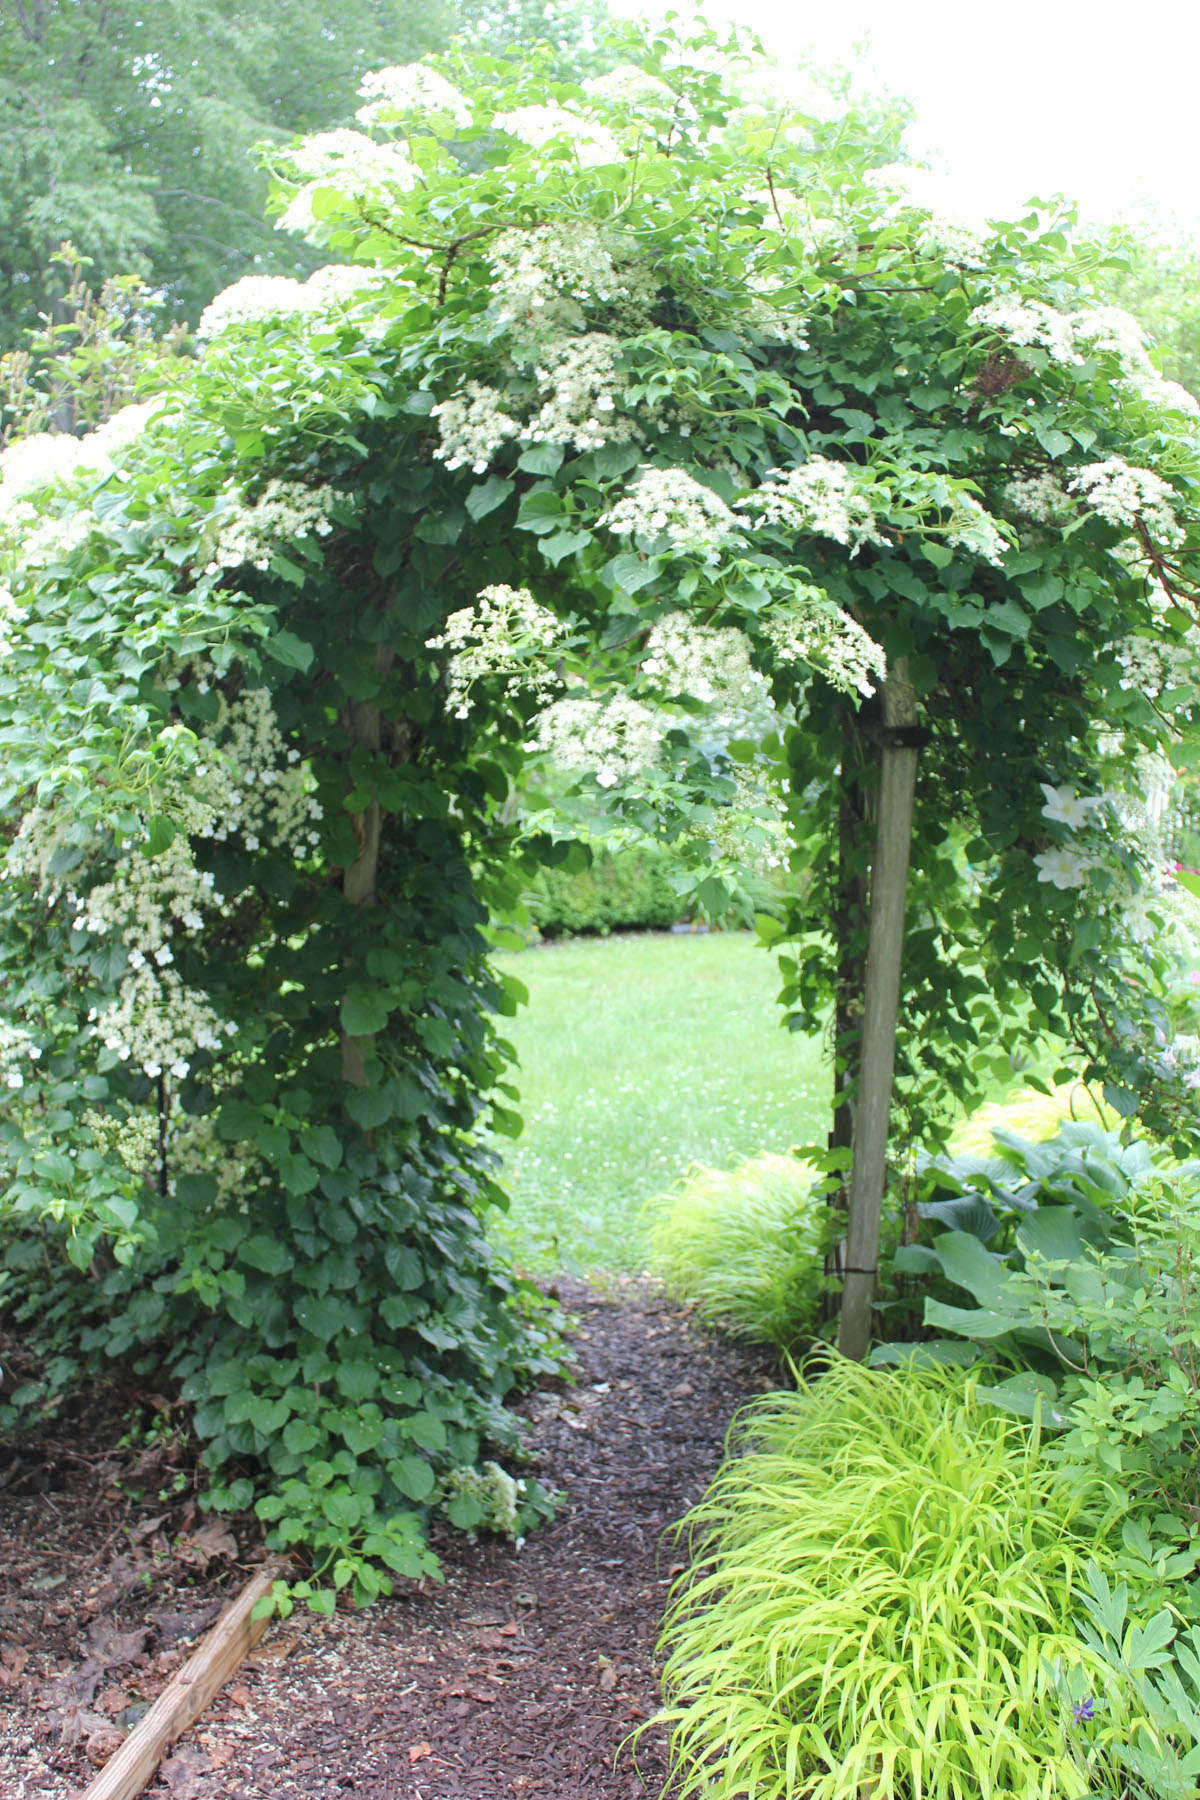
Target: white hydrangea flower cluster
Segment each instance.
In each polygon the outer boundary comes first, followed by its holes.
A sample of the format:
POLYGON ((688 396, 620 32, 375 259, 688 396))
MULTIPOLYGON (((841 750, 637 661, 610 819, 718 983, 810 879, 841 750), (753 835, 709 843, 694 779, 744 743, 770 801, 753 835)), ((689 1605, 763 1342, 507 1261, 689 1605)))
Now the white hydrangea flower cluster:
POLYGON ((678 98, 665 83, 634 65, 624 63, 599 76, 586 78, 581 85, 588 97, 605 105, 627 109, 636 114, 674 109, 678 98))
MULTIPOLYGON (((212 732, 212 758, 192 773, 188 787, 169 795, 163 807, 183 828, 163 853, 151 858, 135 847, 122 858, 109 881, 96 886, 78 903, 74 929, 121 942, 128 965, 116 998, 94 1021, 103 1043, 124 1061, 136 1061, 152 1079, 167 1071, 175 1080, 186 1077, 196 1050, 217 1050, 237 1031, 236 1023, 220 1020, 204 994, 185 989, 174 968, 174 944, 203 938, 209 920, 227 906, 210 873, 195 867, 189 836, 222 841, 238 831, 247 849, 288 846, 297 860, 307 860, 319 848, 318 825, 322 815, 311 773, 282 738, 267 689, 250 689, 221 704, 212 732)), ((10 865, 31 868, 31 853, 40 854, 36 832, 18 860, 10 853, 10 865)))
POLYGON ((774 609, 763 618, 764 630, 780 665, 802 664, 819 669, 838 691, 870 695, 886 675, 886 653, 852 617, 839 609, 817 588, 798 587, 795 602, 774 609))
POLYGON ((565 698, 554 703, 538 718, 536 734, 528 748, 549 753, 562 770, 592 773, 599 787, 609 789, 656 766, 671 722, 667 716, 619 692, 603 700, 587 697, 565 698))
POLYGON ((1078 365, 1083 359, 1076 347, 1075 327, 1071 317, 1046 304, 1028 299, 1016 293, 999 295, 975 308, 970 315, 970 322, 993 331, 1018 347, 1040 346, 1046 349, 1052 361, 1064 365, 1078 365))
POLYGON ((0 1083, 8 1090, 17 1091, 25 1087, 26 1072, 41 1059, 43 1052, 41 1047, 27 1030, 21 1027, 0 1023, 0 1083))
POLYGON ((722 548, 740 539, 739 520, 720 497, 686 471, 678 468, 642 467, 631 489, 596 522, 618 537, 666 540, 673 552, 685 555, 696 554, 713 564, 722 548))
POLYGON ((20 625, 27 617, 26 612, 18 606, 10 590, 0 583, 0 662, 11 653, 15 636, 20 625))
POLYGON ((664 693, 692 698, 724 711, 736 711, 758 696, 765 680, 751 665, 749 640, 738 627, 708 627, 697 625, 689 615, 676 611, 655 624, 649 635, 646 654, 640 665, 640 674, 651 678, 664 693))
POLYGON ((493 303, 500 323, 516 329, 540 332, 548 328, 579 328, 584 322, 584 305, 601 305, 615 310, 622 320, 632 325, 644 319, 658 294, 658 285, 650 272, 633 263, 629 245, 618 233, 601 230, 581 220, 570 223, 551 223, 532 230, 507 229, 492 239, 487 252, 493 271, 493 303))
POLYGON ((808 317, 792 309, 778 304, 770 295, 770 283, 752 276, 747 283, 751 296, 746 315, 749 324, 763 335, 796 349, 808 348, 808 317))
POLYGON ((1124 689, 1139 691, 1151 699, 1158 699, 1165 691, 1182 690, 1194 695, 1200 678, 1200 627, 1191 626, 1182 643, 1137 636, 1127 638, 1117 647, 1117 659, 1123 670, 1120 684, 1124 689))
POLYGON ((568 634, 566 626, 552 613, 535 601, 528 589, 495 584, 481 591, 474 607, 462 609, 449 616, 441 633, 428 639, 426 648, 452 651, 448 667, 448 703, 454 717, 464 719, 470 715, 473 687, 477 681, 499 682, 505 692, 527 691, 541 698, 560 683, 553 664, 568 634))
POLYGON ((505 409, 508 397, 498 389, 471 380, 462 392, 436 404, 430 414, 438 422, 440 442, 434 453, 452 471, 468 465, 475 474, 484 474, 502 444, 520 437, 523 428, 519 420, 505 409))
POLYGON ((147 966, 128 972, 113 1003, 104 1010, 97 1024, 105 1047, 114 1051, 123 1062, 136 1061, 147 1076, 154 1080, 165 1073, 178 1080, 186 1078, 196 1049, 221 1049, 223 1037, 233 1037, 238 1029, 235 1021, 221 1021, 204 994, 186 988, 175 969, 147 966))
POLYGON ((411 191, 420 180, 419 169, 404 145, 396 143, 380 144, 367 135, 344 127, 315 135, 277 154, 290 165, 292 175, 304 178, 276 223, 276 229, 302 234, 309 232, 315 224, 313 198, 321 188, 333 188, 351 200, 359 201, 375 196, 386 196, 389 190, 411 191))
POLYGON ((1068 493, 1079 495, 1090 509, 1108 522, 1132 530, 1141 525, 1152 539, 1163 545, 1174 546, 1181 543, 1185 535, 1179 525, 1174 509, 1175 493, 1168 483, 1151 470, 1130 465, 1119 458, 1111 458, 1103 462, 1086 465, 1078 470, 1068 486, 1068 493))
POLYGON ((529 105, 495 115, 492 121, 493 128, 513 137, 530 148, 540 150, 553 143, 563 143, 574 154, 581 168, 592 168, 619 160, 621 153, 617 140, 608 128, 571 109, 550 105, 529 105))
POLYGON ((178 1177, 190 1174, 209 1175, 216 1183, 216 1202, 245 1201, 249 1178, 261 1167, 261 1158, 245 1141, 232 1146, 218 1137, 214 1115, 193 1116, 174 1108, 170 1120, 168 1150, 168 1194, 175 1194, 178 1177))
POLYGON ((521 1544, 519 1508, 525 1491, 525 1481, 514 1478, 495 1461, 485 1461, 479 1469, 466 1466, 449 1471, 444 1479, 448 1496, 466 1495, 478 1502, 485 1512, 480 1526, 513 1538, 521 1544))
POLYGON ((1151 1072, 1160 1078, 1179 1084, 1185 1089, 1194 1090, 1200 1088, 1200 1036, 1178 1032, 1169 1040, 1161 1029, 1155 1029, 1156 1050, 1144 1059, 1151 1072))
POLYGON ((1033 475, 1012 477, 1005 485, 1002 492, 1003 503, 1012 511, 1036 524, 1057 525, 1072 514, 1073 503, 1059 480, 1049 470, 1033 475))
POLYGON ((873 505, 856 468, 818 455, 791 471, 771 470, 761 487, 735 501, 737 509, 757 515, 764 523, 793 531, 827 537, 857 552, 866 544, 887 542, 878 527, 873 505))
POLYGON ((579 336, 552 340, 541 346, 536 374, 545 400, 521 434, 528 441, 568 445, 581 452, 598 448, 607 443, 629 441, 637 434, 634 422, 617 411, 613 396, 620 345, 616 338, 600 333, 590 333, 579 336))
POLYGON ((918 255, 949 268, 980 270, 986 267, 989 254, 989 237, 968 224, 947 216, 935 214, 917 232, 914 243, 918 255))
POLYGON ((915 164, 891 164, 869 172, 865 178, 867 185, 889 201, 880 219, 885 222, 913 212, 927 215, 913 239, 916 254, 951 268, 983 270, 987 265, 992 235, 977 224, 947 210, 948 193, 945 182, 930 170, 915 164))
POLYGON ((130 1173, 148 1180, 157 1165, 160 1152, 158 1117, 150 1112, 117 1114, 105 1114, 89 1108, 83 1115, 82 1123, 90 1133, 96 1148, 106 1155, 115 1156, 130 1173))
POLYGON ((271 478, 259 498, 247 506, 241 489, 232 486, 225 491, 223 511, 218 515, 215 541, 204 573, 212 574, 223 568, 234 569, 248 564, 260 570, 268 569, 273 548, 281 541, 307 538, 311 532, 322 538, 333 530, 328 514, 335 498, 331 487, 309 488, 303 484, 271 478))
POLYGON ((320 320, 338 307, 352 305, 383 280, 379 271, 354 265, 327 264, 303 282, 287 277, 245 276, 217 295, 202 312, 196 331, 197 340, 206 342, 242 325, 253 325, 268 319, 296 317, 320 320))
POLYGON ((119 464, 125 451, 138 441, 152 420, 167 408, 168 398, 160 394, 145 402, 133 403, 120 409, 93 431, 78 438, 66 433, 36 433, 16 440, 0 452, 0 514, 9 504, 52 488, 71 485, 82 477, 107 478, 119 464))
POLYGON ((357 120, 368 127, 402 121, 407 114, 420 113, 433 127, 444 120, 460 130, 471 124, 471 109, 464 95, 439 73, 421 62, 405 65, 392 65, 367 73, 359 87, 358 94, 366 103, 356 111, 357 120))
POLYGON ((955 490, 950 520, 938 528, 938 533, 950 545, 963 547, 975 555, 1000 566, 1009 546, 1008 541, 994 518, 978 500, 961 490, 955 490))

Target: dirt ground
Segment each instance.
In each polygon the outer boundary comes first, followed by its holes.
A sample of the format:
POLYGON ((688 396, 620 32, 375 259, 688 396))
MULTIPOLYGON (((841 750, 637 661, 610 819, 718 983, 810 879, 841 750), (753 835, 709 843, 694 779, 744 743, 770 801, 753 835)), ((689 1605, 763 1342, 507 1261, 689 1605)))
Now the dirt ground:
MULTIPOLYGON (((658 1701, 654 1645, 667 1593, 685 1553, 670 1531, 717 1467, 731 1416, 772 1381, 762 1357, 703 1335, 650 1286, 629 1281, 599 1292, 565 1280, 560 1297, 578 1319, 576 1385, 552 1381, 524 1401, 537 1474, 568 1496, 557 1518, 518 1549, 504 1541, 439 1538, 446 1583, 407 1588, 365 1612, 340 1611, 328 1621, 300 1612, 274 1623, 256 1652, 169 1757, 145 1793, 161 1800, 556 1800, 632 1800, 661 1794, 666 1777, 664 1734, 651 1723, 658 1701)), ((5 1800, 77 1798, 262 1556, 252 1521, 206 1518, 186 1499, 158 1501, 173 1479, 169 1444, 119 1448, 124 1410, 112 1395, 90 1400, 34 1444, 0 1447, 0 1795, 5 1800)))

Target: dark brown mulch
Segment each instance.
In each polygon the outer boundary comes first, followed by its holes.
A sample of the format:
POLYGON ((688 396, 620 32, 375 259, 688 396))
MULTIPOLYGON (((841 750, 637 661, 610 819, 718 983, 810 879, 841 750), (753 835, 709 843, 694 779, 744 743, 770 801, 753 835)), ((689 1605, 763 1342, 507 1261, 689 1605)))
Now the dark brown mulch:
MULTIPOLYGON (((367 1611, 322 1621, 298 1613, 274 1626, 265 1642, 162 1768, 147 1795, 177 1800, 509 1800, 631 1800, 660 1793, 666 1774, 663 1734, 653 1725, 629 1745, 659 1704, 653 1650, 668 1588, 684 1553, 668 1532, 712 1476, 732 1413, 772 1381, 762 1357, 705 1336, 644 1283, 623 1282, 604 1294, 564 1281, 561 1298, 578 1317, 576 1386, 551 1382, 526 1402, 538 1475, 569 1495, 558 1517, 520 1549, 499 1541, 441 1540, 446 1584, 407 1590, 367 1611)), ((31 1469, 0 1492, 0 1792, 9 1800, 63 1800, 83 1787, 127 1726, 191 1648, 224 1596, 245 1581, 254 1548, 219 1538, 227 1523, 139 1507, 108 1485, 102 1453, 82 1448, 56 1462, 47 1447, 40 1494, 29 1493, 31 1469)))

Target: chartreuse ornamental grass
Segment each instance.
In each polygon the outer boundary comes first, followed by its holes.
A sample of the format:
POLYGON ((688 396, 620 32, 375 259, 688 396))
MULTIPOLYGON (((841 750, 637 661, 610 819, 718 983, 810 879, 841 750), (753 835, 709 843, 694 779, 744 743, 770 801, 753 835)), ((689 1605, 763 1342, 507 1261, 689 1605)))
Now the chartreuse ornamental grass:
POLYGON ((829 1240, 832 1215, 821 1194, 814 1191, 814 1172, 795 1156, 768 1152, 727 1171, 698 1166, 647 1210, 649 1265, 679 1297, 694 1303, 699 1317, 732 1333, 790 1349, 811 1333, 823 1286, 823 1255, 829 1240))
POLYGON ((766 1397, 744 1415, 735 1451, 685 1525, 697 1552, 667 1615, 661 1646, 674 1771, 681 1795, 728 1800, 1074 1800, 1088 1791, 1079 1721, 1086 1716, 1091 1749, 1103 1736, 1105 1668, 1073 1628, 1092 1562, 1111 1574, 1110 1513, 1102 1489, 1068 1485, 1040 1459, 1037 1429, 980 1405, 960 1372, 875 1371, 840 1362, 818 1380, 766 1397))

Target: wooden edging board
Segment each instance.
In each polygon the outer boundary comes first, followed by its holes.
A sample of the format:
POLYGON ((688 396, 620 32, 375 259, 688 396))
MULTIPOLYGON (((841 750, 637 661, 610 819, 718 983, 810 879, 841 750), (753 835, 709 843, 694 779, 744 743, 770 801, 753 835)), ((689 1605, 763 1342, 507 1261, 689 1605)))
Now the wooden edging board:
POLYGON ((270 1593, 282 1570, 276 1565, 267 1565, 224 1610, 210 1631, 84 1792, 83 1800, 134 1800, 155 1774, 162 1758, 179 1737, 194 1723, 262 1636, 270 1619, 252 1617, 255 1606, 270 1593))

